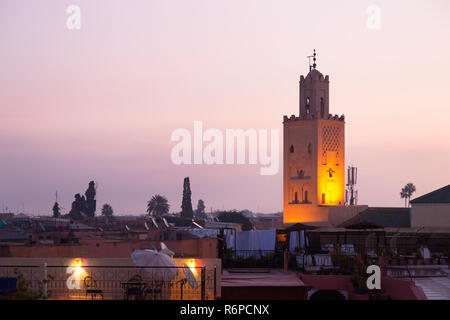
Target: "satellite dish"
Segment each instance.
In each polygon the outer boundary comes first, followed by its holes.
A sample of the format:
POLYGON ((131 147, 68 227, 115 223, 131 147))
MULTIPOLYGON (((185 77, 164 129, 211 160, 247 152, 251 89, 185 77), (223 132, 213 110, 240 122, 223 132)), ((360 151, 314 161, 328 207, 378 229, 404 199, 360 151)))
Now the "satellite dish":
POLYGON ((159 252, 163 253, 171 257, 173 257, 175 253, 168 248, 163 242, 160 243, 161 249, 159 252))
POLYGON ((184 274, 185 274, 186 279, 189 284, 193 289, 197 289, 198 286, 197 281, 193 273, 186 263, 183 262, 182 265, 184 274))

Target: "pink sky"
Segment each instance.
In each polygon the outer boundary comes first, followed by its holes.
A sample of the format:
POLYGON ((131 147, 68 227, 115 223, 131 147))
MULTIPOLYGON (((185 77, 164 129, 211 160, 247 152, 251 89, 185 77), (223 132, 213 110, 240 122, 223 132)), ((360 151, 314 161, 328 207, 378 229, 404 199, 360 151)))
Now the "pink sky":
POLYGON ((318 54, 318 70, 330 76, 330 112, 346 116, 346 161, 359 167, 359 203, 375 206, 403 206, 398 192, 405 183, 414 182, 418 196, 450 183, 450 59, 450 5, 448 1, 310 1, 220 0, 114 1, 110 0, 32 1, 2 0, 0 6, 0 210, 6 206, 13 210, 49 214, 57 189, 60 203, 68 212, 75 193, 85 192, 89 180, 98 181, 98 206, 109 202, 118 214, 138 214, 144 212, 147 201, 155 192, 167 196, 174 212, 180 209, 183 177, 190 176, 194 208, 201 197, 209 209, 248 209, 260 212, 280 211, 282 206, 282 170, 276 176, 259 176, 259 165, 231 166, 174 166, 170 160, 170 152, 175 143, 170 141, 171 132, 178 128, 192 129, 194 120, 201 120, 206 128, 282 129, 282 116, 298 113, 298 77, 308 71, 308 56, 315 47, 318 54), (81 30, 70 31, 66 27, 66 9, 71 3, 81 7, 81 30), (381 7, 381 30, 368 30, 366 9, 371 3, 381 7))

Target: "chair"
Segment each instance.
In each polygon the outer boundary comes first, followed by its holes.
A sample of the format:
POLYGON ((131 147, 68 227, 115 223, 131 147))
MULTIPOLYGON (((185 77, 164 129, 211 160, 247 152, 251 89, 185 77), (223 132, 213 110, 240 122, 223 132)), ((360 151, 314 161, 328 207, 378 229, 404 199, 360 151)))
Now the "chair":
POLYGON ((90 276, 88 276, 84 278, 84 285, 86 290, 85 295, 87 300, 88 295, 90 295, 92 300, 98 295, 100 295, 102 299, 104 298, 102 290, 98 288, 96 281, 90 276))
POLYGON ((342 244, 341 247, 341 253, 351 256, 354 256, 355 254, 354 245, 352 244, 342 244))
POLYGON ((141 299, 143 296, 143 289, 142 287, 143 281, 141 276, 136 274, 137 275, 132 276, 125 285, 126 285, 125 290, 125 299, 129 301, 131 297, 134 297, 137 301, 137 299, 141 299))
POLYGON ((315 266, 326 267, 332 267, 333 265, 332 259, 330 254, 315 254, 314 256, 313 254, 315 265, 315 266))
POLYGON ((159 295, 161 299, 162 295, 162 293, 163 281, 154 281, 151 286, 145 286, 143 290, 144 294, 144 299, 146 299, 147 295, 151 295, 154 301, 157 295, 159 295))

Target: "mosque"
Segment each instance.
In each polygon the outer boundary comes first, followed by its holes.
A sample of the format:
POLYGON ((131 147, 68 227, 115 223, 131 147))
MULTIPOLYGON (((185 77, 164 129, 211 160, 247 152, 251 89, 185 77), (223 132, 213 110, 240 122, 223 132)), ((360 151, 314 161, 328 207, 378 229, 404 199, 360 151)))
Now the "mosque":
POLYGON ((316 69, 316 54, 314 49, 313 62, 306 77, 301 75, 299 85, 299 115, 284 116, 283 131, 283 223, 325 222, 338 223, 353 216, 364 208, 357 206, 345 206, 345 115, 332 115, 329 111, 329 75, 325 76, 316 69))

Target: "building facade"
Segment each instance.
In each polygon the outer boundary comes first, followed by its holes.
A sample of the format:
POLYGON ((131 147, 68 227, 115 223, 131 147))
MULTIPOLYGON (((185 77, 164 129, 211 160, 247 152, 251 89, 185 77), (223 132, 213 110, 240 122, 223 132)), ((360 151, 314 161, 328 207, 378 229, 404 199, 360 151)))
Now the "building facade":
POLYGON ((450 227, 450 185, 436 190, 410 201, 411 205, 411 227, 434 227, 439 228, 446 227, 450 227))
POLYGON ((323 222, 329 219, 330 206, 343 206, 345 202, 345 123, 344 116, 333 115, 329 113, 329 76, 324 76, 313 65, 305 78, 302 74, 300 78, 299 116, 284 117, 283 176, 283 223, 310 222, 323 222))

